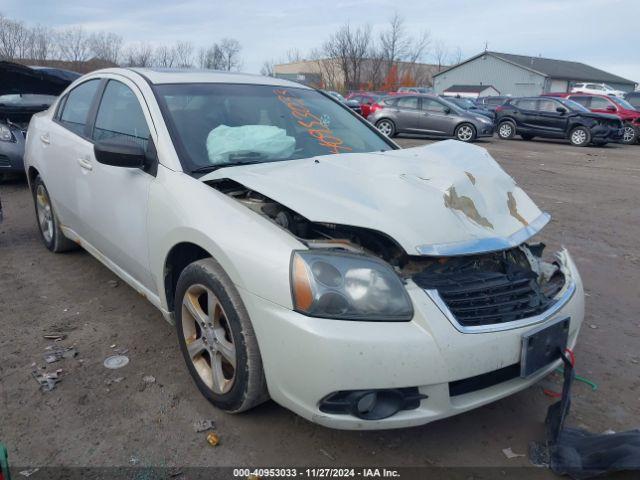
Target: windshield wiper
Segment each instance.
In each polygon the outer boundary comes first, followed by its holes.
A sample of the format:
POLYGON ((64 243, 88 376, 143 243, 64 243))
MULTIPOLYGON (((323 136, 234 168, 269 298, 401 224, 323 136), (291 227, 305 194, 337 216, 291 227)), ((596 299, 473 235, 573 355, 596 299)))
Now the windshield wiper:
POLYGON ((208 173, 223 168, 231 166, 237 166, 263 163, 266 161, 272 161, 265 155, 258 152, 245 152, 247 153, 235 154, 230 154, 228 162, 220 164, 205 165, 191 170, 191 173, 208 173))

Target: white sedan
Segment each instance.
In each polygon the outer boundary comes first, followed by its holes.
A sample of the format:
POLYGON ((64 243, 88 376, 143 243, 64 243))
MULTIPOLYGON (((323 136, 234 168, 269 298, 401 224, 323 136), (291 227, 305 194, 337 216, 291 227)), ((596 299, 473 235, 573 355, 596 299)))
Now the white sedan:
POLYGON ((419 425, 484 405, 531 386, 559 365, 561 352, 574 346, 584 314, 583 284, 566 249, 545 261, 542 256, 543 245, 530 240, 550 220, 482 148, 451 140, 403 151, 349 109, 323 93, 291 82, 259 76, 205 72, 174 72, 139 69, 109 69, 91 73, 74 82, 48 111, 35 115, 29 127, 25 162, 42 240, 53 253, 82 246, 157 307, 176 328, 179 345, 196 386, 216 407, 229 412, 242 412, 270 398, 311 421, 340 429, 380 429, 419 425))
POLYGON ((615 96, 620 98, 624 98, 626 92, 619 90, 617 90, 608 85, 604 83, 577 83, 571 88, 571 93, 578 93, 597 94, 602 95, 615 96))

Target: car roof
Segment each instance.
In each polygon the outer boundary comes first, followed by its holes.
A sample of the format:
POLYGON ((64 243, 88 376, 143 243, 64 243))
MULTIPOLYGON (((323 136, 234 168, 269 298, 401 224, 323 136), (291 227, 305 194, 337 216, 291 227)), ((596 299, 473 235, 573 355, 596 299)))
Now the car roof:
POLYGON ((259 75, 236 72, 209 70, 187 69, 166 69, 144 68, 113 68, 96 71, 95 74, 106 73, 112 73, 123 74, 130 76, 134 72, 145 78, 149 82, 155 85, 189 83, 224 83, 247 84, 263 85, 300 88, 307 89, 311 88, 299 83, 277 78, 259 75))

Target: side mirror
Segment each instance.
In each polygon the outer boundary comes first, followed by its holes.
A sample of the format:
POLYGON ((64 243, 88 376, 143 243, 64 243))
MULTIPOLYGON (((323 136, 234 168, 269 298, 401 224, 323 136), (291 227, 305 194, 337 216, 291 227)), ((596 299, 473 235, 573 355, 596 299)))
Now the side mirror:
POLYGON ((140 145, 134 141, 121 139, 113 140, 98 141, 94 146, 94 151, 96 159, 99 163, 116 167, 133 168, 144 168, 147 162, 145 149, 140 145))
POLYGON ((444 108, 444 113, 446 114, 450 114, 451 112, 451 108, 447 107, 444 108))
POLYGON ((616 108, 612 105, 608 105, 606 108, 607 111, 615 112, 616 110, 616 108))
POLYGON ((557 112, 561 114, 565 114, 567 111, 567 109, 563 107, 558 107, 556 108, 556 112, 557 112))

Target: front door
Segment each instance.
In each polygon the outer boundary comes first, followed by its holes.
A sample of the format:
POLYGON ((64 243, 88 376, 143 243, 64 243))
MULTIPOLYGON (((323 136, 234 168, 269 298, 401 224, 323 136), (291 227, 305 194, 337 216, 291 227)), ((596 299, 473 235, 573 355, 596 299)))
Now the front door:
POLYGON ((422 113, 420 129, 427 133, 435 135, 453 135, 453 131, 455 127, 456 123, 453 113, 449 107, 442 103, 432 98, 422 98, 422 113))
MULTIPOLYGON (((148 254, 148 235, 147 220, 149 187, 155 176, 138 168, 127 168, 105 165, 97 162, 92 145, 83 152, 86 175, 79 191, 79 200, 86 229, 86 240, 120 268, 154 293, 156 289, 150 273, 148 254)), ((149 141, 151 120, 142 96, 135 85, 127 80, 109 79, 104 88, 98 108, 90 137, 94 143, 106 140, 110 142, 137 143, 146 149, 149 141)))
POLYGON ((536 130, 545 135, 556 137, 564 137, 567 123, 567 117, 569 113, 568 109, 558 101, 550 98, 541 98, 537 100, 536 115, 534 121, 536 130), (559 109, 564 111, 559 111, 559 109))

